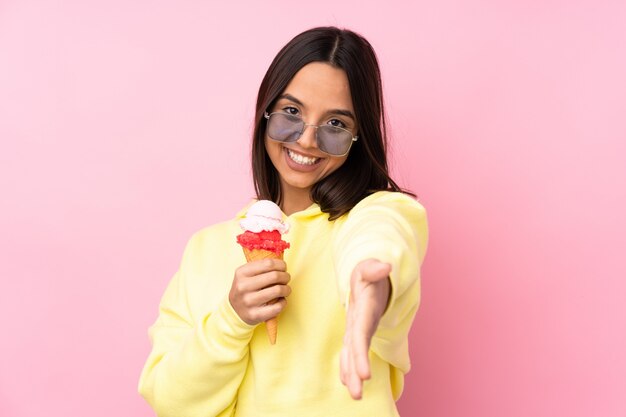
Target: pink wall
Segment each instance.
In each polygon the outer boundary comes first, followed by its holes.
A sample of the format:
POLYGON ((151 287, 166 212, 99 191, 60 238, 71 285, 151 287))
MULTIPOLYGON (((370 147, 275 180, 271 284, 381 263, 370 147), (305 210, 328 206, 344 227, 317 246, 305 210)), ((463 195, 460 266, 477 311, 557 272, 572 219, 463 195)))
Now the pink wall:
POLYGON ((0 416, 150 416, 152 411, 136 393, 137 378, 150 347, 145 331, 155 318, 159 297, 176 268, 186 240, 198 228, 231 217, 252 194, 247 162, 252 112, 257 86, 274 53, 293 35, 314 25, 335 24, 359 30, 371 40, 381 59, 394 141, 394 171, 399 182, 417 192, 429 212, 432 237, 423 275, 423 303, 411 335, 413 366, 400 407, 403 416, 455 417, 528 416, 626 416, 626 350, 625 265, 617 253, 626 250, 624 210, 626 199, 626 9, 624 1, 411 2, 319 1, 301 8, 281 1, 238 3, 127 1, 4 1, 0 5, 0 329, 0 416))

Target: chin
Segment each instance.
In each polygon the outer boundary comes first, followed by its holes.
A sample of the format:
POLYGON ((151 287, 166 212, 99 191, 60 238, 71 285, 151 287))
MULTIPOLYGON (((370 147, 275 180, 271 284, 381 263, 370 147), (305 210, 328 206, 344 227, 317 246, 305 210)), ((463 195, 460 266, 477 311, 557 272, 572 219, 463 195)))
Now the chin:
POLYGON ((323 177, 319 179, 311 179, 295 178, 288 176, 284 176, 279 173, 281 180, 282 185, 290 188, 299 190, 304 191, 309 191, 315 184, 323 179, 323 177))

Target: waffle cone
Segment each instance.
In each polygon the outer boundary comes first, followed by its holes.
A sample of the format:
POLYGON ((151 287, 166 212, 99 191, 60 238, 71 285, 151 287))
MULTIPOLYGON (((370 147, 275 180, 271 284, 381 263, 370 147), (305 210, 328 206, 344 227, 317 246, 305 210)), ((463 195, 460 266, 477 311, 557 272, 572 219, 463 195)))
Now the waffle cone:
MULTIPOLYGON (((243 250, 247 261, 250 262, 265 259, 283 259, 283 253, 278 253, 261 249, 249 249, 244 247, 243 250)), ((275 317, 265 321, 266 329, 270 342, 273 346, 276 343, 278 322, 277 317, 275 317)), ((272 304, 278 300, 274 299, 267 303, 272 304)))

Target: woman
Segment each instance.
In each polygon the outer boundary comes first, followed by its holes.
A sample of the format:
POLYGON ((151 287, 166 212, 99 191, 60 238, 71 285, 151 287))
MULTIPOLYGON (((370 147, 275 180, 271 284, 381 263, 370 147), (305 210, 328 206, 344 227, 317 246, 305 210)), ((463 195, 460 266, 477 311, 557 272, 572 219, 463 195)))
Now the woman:
POLYGON ((153 348, 141 376, 139 390, 160 416, 397 416, 395 402, 402 392, 404 375, 409 369, 407 334, 420 301, 419 270, 427 244, 427 227, 424 207, 401 191, 388 174, 385 150, 385 127, 380 75, 375 54, 367 40, 350 31, 331 28, 314 28, 295 37, 276 56, 262 82, 257 100, 252 155, 253 176, 258 199, 270 199, 279 205, 292 229, 285 237, 291 244, 283 260, 266 260, 247 263, 234 237, 241 232, 238 223, 245 209, 235 219, 209 227, 195 234, 188 243, 179 269, 162 298, 159 317, 150 330, 153 348), (257 325, 280 314, 278 342, 270 346, 263 327, 257 325))

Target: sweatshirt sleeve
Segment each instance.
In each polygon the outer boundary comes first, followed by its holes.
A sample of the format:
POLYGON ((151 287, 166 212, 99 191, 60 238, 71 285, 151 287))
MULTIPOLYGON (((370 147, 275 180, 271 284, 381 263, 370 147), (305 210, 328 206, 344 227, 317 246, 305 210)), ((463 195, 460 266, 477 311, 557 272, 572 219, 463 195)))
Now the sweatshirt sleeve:
POLYGON ((359 262, 372 258, 391 264, 390 280, 391 284, 391 294, 388 306, 372 339, 371 350, 380 357, 404 373, 408 372, 410 365, 408 347, 408 334, 420 301, 420 267, 425 256, 428 239, 428 230, 426 212, 423 206, 405 194, 393 192, 378 192, 364 199, 352 209, 339 229, 334 241, 335 266, 338 278, 339 295, 346 308, 349 298, 351 272, 359 262))
POLYGON ((186 265, 189 259, 199 255, 192 238, 186 249, 180 269, 173 277, 161 300, 158 318, 149 331, 152 344, 152 350, 143 369, 139 383, 139 391, 160 417, 229 416, 233 414, 238 390, 247 368, 250 341, 254 327, 243 322, 233 309, 227 297, 217 302, 214 310, 194 320, 189 308, 186 265))

